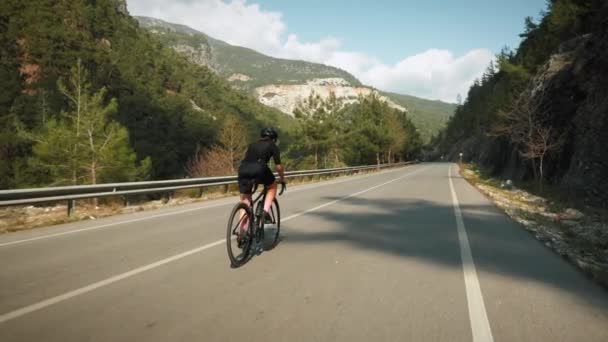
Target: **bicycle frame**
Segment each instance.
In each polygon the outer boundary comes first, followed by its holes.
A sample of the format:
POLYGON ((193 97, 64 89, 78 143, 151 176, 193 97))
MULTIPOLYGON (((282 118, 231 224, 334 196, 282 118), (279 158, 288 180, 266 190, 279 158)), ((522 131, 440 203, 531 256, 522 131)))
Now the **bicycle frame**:
MULTIPOLYGON (((255 199, 251 199, 251 207, 253 208, 256 202, 257 203, 261 197, 264 201, 268 190, 268 186, 264 186, 262 191, 259 193, 255 199)), ((257 190, 258 185, 256 184, 252 193, 251 197, 253 198, 253 195, 257 190)))
MULTIPOLYGON (((253 195, 257 190, 259 186, 259 184, 255 184, 255 185, 252 192, 250 202, 251 200, 251 208, 254 208, 255 205, 260 199, 265 200, 266 194, 267 196, 268 186, 264 185, 263 190, 259 193, 255 199, 253 199, 253 195)), ((282 186, 281 191, 277 193, 278 196, 282 195, 285 190, 285 186, 283 182, 282 186)))

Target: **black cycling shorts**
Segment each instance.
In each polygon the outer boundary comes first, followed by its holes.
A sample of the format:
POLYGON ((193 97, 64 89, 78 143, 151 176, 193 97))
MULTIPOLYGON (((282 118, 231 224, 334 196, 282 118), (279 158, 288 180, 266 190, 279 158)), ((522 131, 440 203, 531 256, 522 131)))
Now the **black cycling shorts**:
POLYGON ((240 193, 245 194, 251 194, 253 191, 254 184, 258 184, 267 186, 273 184, 275 181, 275 176, 267 165, 255 162, 256 163, 251 163, 243 162, 240 166, 238 172, 238 179, 239 189, 240 193))

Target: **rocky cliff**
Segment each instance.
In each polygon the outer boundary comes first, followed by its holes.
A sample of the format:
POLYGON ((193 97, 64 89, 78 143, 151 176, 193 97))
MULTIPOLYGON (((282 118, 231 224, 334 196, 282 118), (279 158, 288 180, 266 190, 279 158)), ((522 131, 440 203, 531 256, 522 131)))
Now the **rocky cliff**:
POLYGON ((558 157, 553 160, 554 177, 558 177, 560 186, 574 196, 608 207, 608 134, 608 64, 608 27, 601 32, 583 36, 563 44, 560 48, 560 53, 553 56, 542 73, 548 77, 539 77, 539 86, 544 87, 543 101, 552 108, 550 120, 567 134, 566 144, 558 157))
MULTIPOLYGON (((532 78, 528 89, 524 94, 544 110, 534 113, 535 119, 551 129, 562 138, 563 144, 548 157, 544 168, 546 179, 557 186, 572 199, 601 207, 608 207, 608 125, 608 57, 608 25, 602 30, 580 36, 561 44, 559 48, 537 72, 532 78)), ((504 177, 519 179, 531 178, 531 168, 523 166, 529 163, 521 157, 518 146, 486 137, 483 142, 473 139, 467 141, 457 150, 451 151, 454 156, 462 149, 467 155, 478 155, 478 160, 492 168, 497 173, 502 173, 504 177)))

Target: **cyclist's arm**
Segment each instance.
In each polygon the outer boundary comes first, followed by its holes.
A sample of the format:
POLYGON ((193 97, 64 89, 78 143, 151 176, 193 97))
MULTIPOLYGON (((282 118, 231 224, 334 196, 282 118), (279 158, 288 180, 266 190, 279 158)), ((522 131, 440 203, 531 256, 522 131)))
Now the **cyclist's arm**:
POLYGON ((278 146, 274 145, 273 152, 273 158, 275 166, 276 169, 279 174, 280 180, 280 182, 284 182, 284 169, 281 163, 280 152, 278 148, 278 146))
POLYGON ((280 164, 276 165, 275 166, 280 178, 280 182, 284 182, 284 167, 280 164))

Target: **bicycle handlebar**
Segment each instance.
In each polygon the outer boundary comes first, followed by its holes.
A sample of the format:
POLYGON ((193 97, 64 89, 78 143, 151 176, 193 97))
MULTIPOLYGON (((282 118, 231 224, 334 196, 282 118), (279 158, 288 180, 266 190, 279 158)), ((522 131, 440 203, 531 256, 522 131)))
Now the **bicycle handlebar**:
POLYGON ((287 187, 285 183, 286 182, 282 182, 280 183, 281 185, 281 189, 279 193, 279 196, 283 194, 286 191, 287 187))

